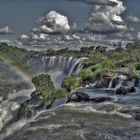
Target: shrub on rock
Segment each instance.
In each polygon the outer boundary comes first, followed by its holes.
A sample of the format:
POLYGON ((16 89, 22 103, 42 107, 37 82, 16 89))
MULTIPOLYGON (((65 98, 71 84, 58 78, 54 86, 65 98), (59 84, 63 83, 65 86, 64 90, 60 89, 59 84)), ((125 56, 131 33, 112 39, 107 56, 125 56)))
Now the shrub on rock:
POLYGON ((54 91, 55 93, 55 88, 50 76, 51 75, 45 74, 40 74, 40 75, 33 77, 32 81, 36 89, 36 92, 41 96, 44 98, 47 98, 49 94, 53 93, 54 91))
POLYGON ((64 80, 62 82, 62 87, 64 88, 69 92, 80 86, 80 82, 78 77, 71 76, 69 77, 64 78, 64 80))

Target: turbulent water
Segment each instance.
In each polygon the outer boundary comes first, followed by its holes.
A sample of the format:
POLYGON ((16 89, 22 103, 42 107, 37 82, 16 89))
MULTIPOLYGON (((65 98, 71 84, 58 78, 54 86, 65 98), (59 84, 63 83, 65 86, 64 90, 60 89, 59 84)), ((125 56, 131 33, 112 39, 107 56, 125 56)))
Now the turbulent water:
POLYGON ((39 112, 35 117, 30 120, 21 120, 10 126, 0 135, 2 139, 6 136, 10 135, 4 139, 7 140, 48 140, 69 140, 73 139, 80 140, 100 140, 104 139, 109 140, 140 140, 140 121, 136 120, 136 116, 140 111, 140 97, 139 88, 137 88, 136 92, 124 96, 120 95, 115 95, 112 91, 108 90, 98 91, 91 88, 80 88, 79 91, 86 93, 91 96, 102 97, 106 96, 111 97, 110 101, 100 103, 96 103, 91 101, 90 102, 72 103, 65 103, 66 99, 65 98, 56 100, 54 104, 52 105, 52 109, 45 111, 39 112))
MULTIPOLYGON (((80 140, 100 140, 104 139, 109 140, 139 140, 140 138, 140 123, 135 121, 131 118, 128 116, 122 116, 116 113, 106 113, 102 111, 98 112, 95 110, 92 104, 66 104, 68 105, 63 105, 53 110, 43 112, 38 115, 33 121, 29 122, 21 129, 5 140, 60 140, 69 140, 73 139, 80 140)), ((103 104, 101 104, 97 106, 103 106, 103 104)), ((120 107, 116 105, 116 109, 117 107, 119 108, 120 107)))
MULTIPOLYGON (((18 113, 18 109, 20 108, 20 104, 21 104, 27 100, 30 99, 30 94, 34 91, 34 87, 32 86, 31 86, 27 88, 26 86, 24 91, 22 88, 22 84, 24 81, 27 85, 30 84, 28 85, 32 84, 26 78, 26 76, 21 73, 7 64, 4 64, 4 62, 0 62, 2 67, 1 71, 4 75, 1 74, 1 88, 5 91, 8 86, 4 88, 3 85, 7 85, 10 83, 13 88, 9 91, 9 96, 8 93, 4 94, 7 94, 7 98, 3 100, 0 104, 0 130, 1 134, 0 135, 0 139, 2 139, 6 136, 9 135, 27 123, 27 120, 21 120, 17 121, 18 117, 17 115, 18 113), (21 85, 18 90, 14 90, 15 85, 21 85), (2 76, 6 76, 3 79, 2 76)), ((83 67, 82 63, 85 58, 79 58, 77 59, 73 57, 58 57, 52 56, 54 57, 40 57, 35 59, 28 62, 29 72, 33 75, 31 76, 36 75, 42 73, 46 73, 50 74, 54 82, 56 88, 60 88, 62 79, 67 76, 78 73, 83 67)))
MULTIPOLYGON (((96 98, 105 97, 109 97, 111 100, 100 103, 97 103, 93 101, 77 103, 66 103, 67 98, 59 99, 54 102, 51 109, 42 111, 35 116, 29 120, 23 119, 17 121, 17 112, 19 108, 21 103, 30 98, 30 94, 34 89, 27 90, 23 90, 15 93, 8 96, 7 100, 4 100, 0 105, 0 140, 69 140, 73 139, 80 140, 134 140, 140 140, 140 86, 137 87, 135 93, 130 93, 126 95, 116 95, 112 86, 112 79, 106 89, 102 89, 98 90, 91 87, 81 88, 77 89, 77 91, 85 93, 91 97, 96 98)), ((85 58, 63 57, 40 57, 36 59, 28 61, 28 65, 33 76, 40 73, 47 73, 51 74, 51 75, 56 87, 59 88, 61 84, 61 80, 65 77, 74 74, 78 73, 83 67, 82 63, 85 58)), ((92 84, 93 87, 96 84, 92 84)))

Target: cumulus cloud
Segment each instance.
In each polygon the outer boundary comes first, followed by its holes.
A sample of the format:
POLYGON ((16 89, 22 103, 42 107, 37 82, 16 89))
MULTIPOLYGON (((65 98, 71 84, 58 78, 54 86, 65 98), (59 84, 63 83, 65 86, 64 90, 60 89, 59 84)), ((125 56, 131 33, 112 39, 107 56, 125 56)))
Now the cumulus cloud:
MULTIPOLYGON (((22 43, 24 44, 33 43, 50 41, 52 35, 57 35, 66 36, 62 38, 65 40, 69 40, 78 39, 78 36, 70 37, 68 34, 77 29, 77 27, 76 23, 73 23, 70 27, 69 23, 68 18, 65 16, 55 11, 50 11, 47 15, 39 18, 38 21, 41 25, 39 27, 33 28, 31 33, 30 35, 26 35, 24 34, 20 36, 18 40, 22 43)), ((61 39, 55 39, 54 40, 58 41, 61 39)))
POLYGON ((40 22, 44 24, 40 26, 39 29, 41 32, 48 33, 48 34, 51 33, 64 33, 69 32, 71 28, 70 27, 69 22, 67 17, 55 11, 51 11, 44 17, 39 18, 39 22, 40 22))
POLYGON ((10 30, 9 26, 5 26, 5 27, 0 28, 0 34, 9 34, 13 33, 11 29, 10 30))
POLYGON ((140 18, 139 18, 135 16, 128 16, 127 19, 131 22, 139 23, 140 22, 140 18))
POLYGON ((126 9, 126 7, 124 6, 122 1, 118 0, 108 0, 108 1, 116 3, 115 5, 96 5, 95 8, 91 14, 91 18, 90 16, 89 21, 90 23, 88 28, 93 31, 98 32, 115 32, 127 30, 127 27, 122 18, 121 15, 126 9))

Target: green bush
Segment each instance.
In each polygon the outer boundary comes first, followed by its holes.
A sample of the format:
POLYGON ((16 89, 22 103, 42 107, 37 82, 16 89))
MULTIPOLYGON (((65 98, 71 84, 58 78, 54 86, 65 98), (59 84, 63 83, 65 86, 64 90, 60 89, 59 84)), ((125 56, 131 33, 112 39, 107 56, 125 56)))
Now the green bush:
POLYGON ((93 72, 89 69, 84 69, 80 71, 78 75, 84 79, 91 78, 93 76, 93 72))
POLYGON ((78 75, 79 76, 82 78, 82 83, 85 85, 91 82, 91 81, 93 77, 93 73, 91 69, 84 69, 80 71, 78 75))
POLYGON ((130 71, 130 75, 131 73, 130 77, 133 79, 137 79, 138 77, 139 76, 136 68, 135 65, 131 64, 129 64, 128 67, 130 71))
POLYGON ((46 74, 43 74, 33 77, 32 81, 35 86, 36 90, 43 98, 47 98, 49 94, 53 93, 54 91, 55 93, 55 88, 50 76, 51 75, 46 74))
POLYGON ((54 98, 57 99, 62 98, 66 96, 67 96, 68 92, 65 88, 63 88, 56 90, 56 92, 54 94, 54 98))
POLYGON ((69 92, 80 86, 80 82, 78 78, 78 77, 71 76, 69 77, 64 78, 64 80, 62 82, 62 87, 64 88, 69 92))
POLYGON ((93 73, 93 77, 96 78, 101 75, 115 68, 115 66, 116 66, 114 61, 110 60, 106 60, 102 62, 97 64, 92 67, 93 73))

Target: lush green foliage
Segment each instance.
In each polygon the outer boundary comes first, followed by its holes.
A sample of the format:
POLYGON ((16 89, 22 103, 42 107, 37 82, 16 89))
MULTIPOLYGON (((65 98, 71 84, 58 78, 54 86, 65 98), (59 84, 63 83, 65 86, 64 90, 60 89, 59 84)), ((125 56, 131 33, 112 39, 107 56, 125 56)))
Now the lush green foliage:
POLYGON ((99 63, 95 65, 91 68, 93 71, 93 77, 95 78, 113 69, 114 67, 115 69, 115 62, 114 62, 110 60, 106 60, 104 61, 99 63))
MULTIPOLYGON (((51 106, 54 101, 54 100, 65 97, 67 94, 68 93, 66 89, 62 88, 58 90, 56 90, 52 81, 50 75, 46 74, 42 74, 38 76, 35 76, 32 80, 33 84, 35 85, 36 91, 38 94, 38 98, 44 100, 45 100, 46 104, 46 106, 47 108, 51 106)), ((32 104, 28 104, 27 107, 27 108, 31 109, 29 108, 32 107, 32 104)))
POLYGON ((136 68, 135 65, 131 64, 129 65, 128 65, 130 72, 131 75, 129 76, 133 79, 139 78, 138 77, 138 73, 136 68))
POLYGON ((32 81, 35 86, 37 93, 41 95, 43 98, 47 98, 49 94, 53 93, 54 91, 55 93, 55 88, 50 76, 51 75, 46 74, 43 74, 33 77, 32 81))
POLYGON ((78 77, 72 76, 71 76, 64 78, 64 80, 62 82, 62 87, 66 89, 67 89, 68 93, 69 92, 80 86, 80 82, 78 77))
POLYGON ((83 86, 91 82, 92 82, 93 77, 93 73, 91 69, 86 69, 88 68, 81 70, 78 75, 81 80, 82 78, 82 84, 83 86))
MULTIPOLYGON (((43 56, 55 56, 53 55, 60 56, 68 56, 81 57, 85 57, 89 58, 84 61, 84 68, 79 74, 75 76, 71 76, 64 79, 62 85, 68 92, 76 88, 81 85, 81 79, 83 80, 82 81, 94 79, 103 74, 115 68, 122 67, 126 67, 130 69, 131 74, 131 78, 135 78, 138 76, 137 71, 137 69, 140 69, 140 44, 138 43, 129 44, 127 48, 127 50, 119 49, 110 51, 106 51, 101 48, 101 46, 97 47, 96 51, 94 46, 82 48, 80 51, 76 50, 72 50, 64 49, 58 51, 50 50, 49 50, 45 52, 40 52, 28 51, 25 49, 9 46, 5 43, 1 43, 0 46, 0 58, 6 62, 9 63, 14 66, 18 67, 22 72, 28 72, 26 73, 30 75, 30 74, 27 67, 27 61, 33 60, 43 56)), ((40 94, 40 98, 46 98, 51 92, 51 99, 55 99, 56 98, 64 96, 64 92, 61 93, 62 95, 55 94, 56 92, 54 88, 53 84, 50 79, 50 77, 46 77, 44 80, 42 76, 41 80, 40 78, 33 81, 35 85, 37 90, 40 94), (46 83, 48 84, 46 87, 46 83), (36 81, 39 80, 39 82, 36 81)), ((61 91, 57 91, 58 94, 61 91)))
POLYGON ((93 74, 94 73, 90 70, 92 69, 84 69, 80 71, 79 76, 83 78, 81 79, 85 79, 83 80, 87 79, 92 78, 93 74))
POLYGON ((63 88, 56 90, 56 92, 54 94, 54 98, 57 99, 65 97, 68 93, 68 91, 64 88, 63 88))

